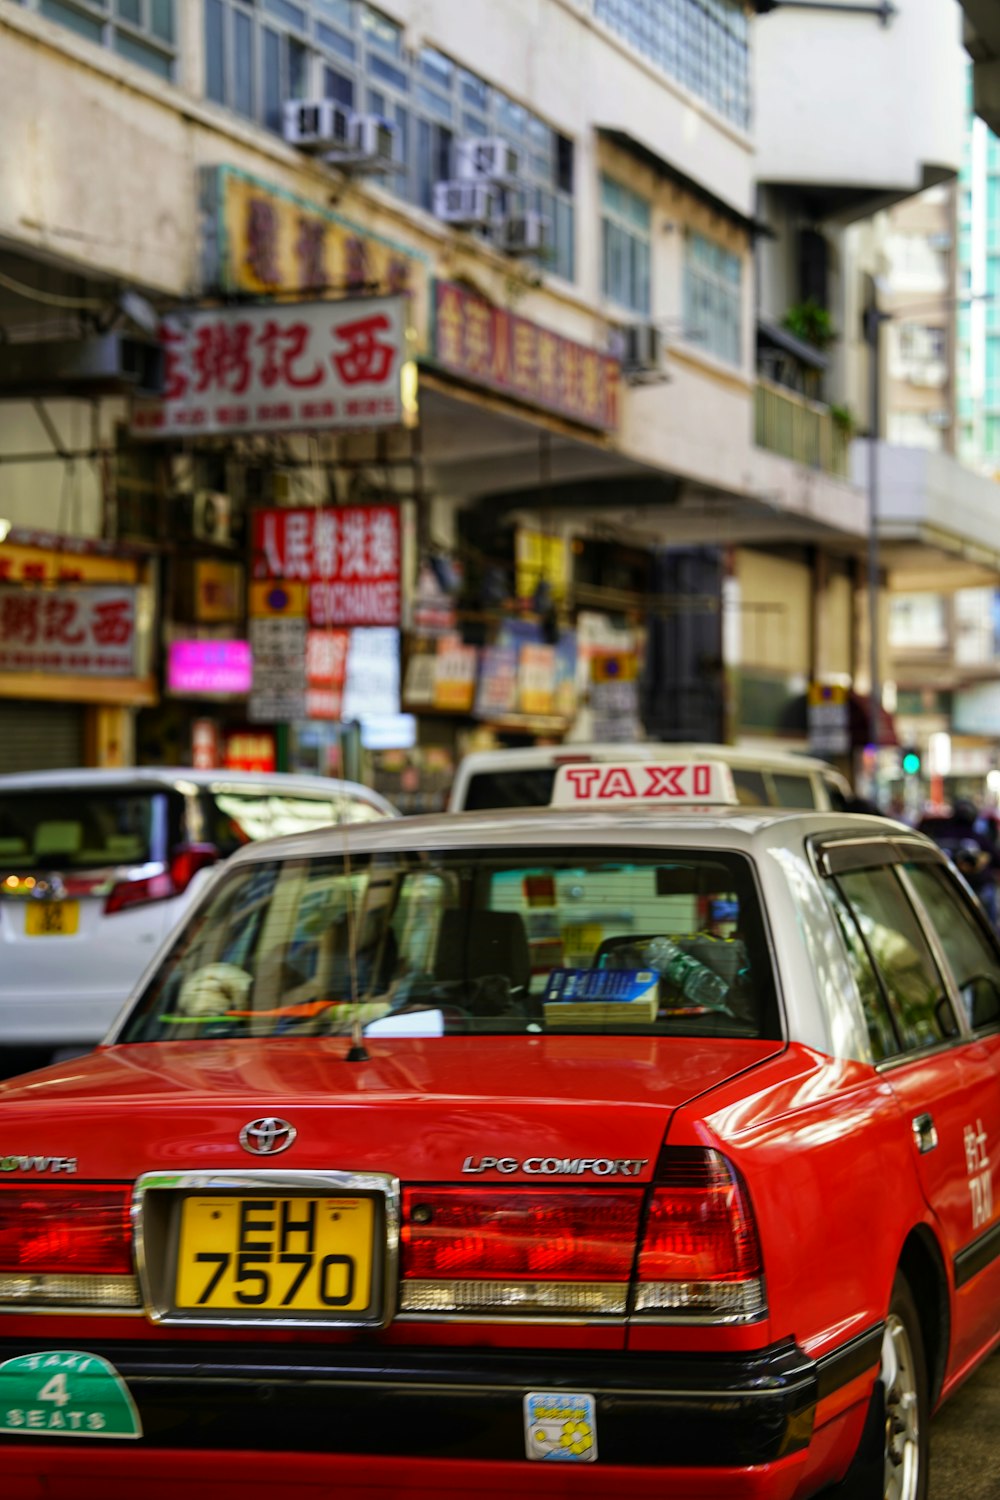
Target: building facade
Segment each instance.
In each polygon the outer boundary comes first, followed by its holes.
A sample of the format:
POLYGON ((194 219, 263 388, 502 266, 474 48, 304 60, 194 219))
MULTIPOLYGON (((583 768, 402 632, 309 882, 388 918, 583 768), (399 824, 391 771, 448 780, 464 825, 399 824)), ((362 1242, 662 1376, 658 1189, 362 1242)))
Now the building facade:
POLYGON ((958 8, 923 2, 865 37, 864 66, 894 90, 881 116, 857 117, 858 17, 818 17, 730 0, 542 0, 528 8, 336 0, 0 2, 3 201, 0 214, 0 506, 11 591, 0 631, 0 702, 11 721, 49 714, 51 755, 110 760, 214 758, 328 767, 343 763, 342 722, 369 723, 368 743, 386 746, 390 796, 433 786, 466 743, 589 733, 808 741, 807 689, 824 680, 851 688, 863 661, 865 489, 849 477, 844 408, 854 387, 847 279, 839 258, 843 226, 956 170, 948 104, 958 8), (64 561, 70 549, 128 574, 130 651, 86 671, 48 639, 60 590, 79 613, 102 579, 64 561), (836 336, 823 347, 790 313, 811 300, 829 314, 836 336), (23 551, 46 552, 48 572, 24 575, 23 551), (852 122, 833 142, 822 118, 852 122))

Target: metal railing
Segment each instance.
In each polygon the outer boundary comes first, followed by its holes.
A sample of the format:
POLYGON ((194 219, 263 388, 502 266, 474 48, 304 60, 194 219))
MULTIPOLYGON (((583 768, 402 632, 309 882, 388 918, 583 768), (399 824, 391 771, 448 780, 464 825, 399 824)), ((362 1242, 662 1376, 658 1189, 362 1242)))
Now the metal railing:
POLYGON ((755 394, 755 442, 757 446, 782 455, 804 465, 840 477, 847 477, 849 437, 833 420, 830 407, 765 379, 758 378, 755 394))

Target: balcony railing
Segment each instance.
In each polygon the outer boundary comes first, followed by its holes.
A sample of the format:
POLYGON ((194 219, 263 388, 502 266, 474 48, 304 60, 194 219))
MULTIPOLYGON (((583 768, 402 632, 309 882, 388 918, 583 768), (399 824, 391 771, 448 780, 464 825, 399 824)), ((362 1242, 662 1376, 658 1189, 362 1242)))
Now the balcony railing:
POLYGON ((755 396, 755 441, 757 446, 782 455, 806 466, 840 477, 847 477, 849 437, 835 424, 829 407, 767 380, 758 378, 755 396))

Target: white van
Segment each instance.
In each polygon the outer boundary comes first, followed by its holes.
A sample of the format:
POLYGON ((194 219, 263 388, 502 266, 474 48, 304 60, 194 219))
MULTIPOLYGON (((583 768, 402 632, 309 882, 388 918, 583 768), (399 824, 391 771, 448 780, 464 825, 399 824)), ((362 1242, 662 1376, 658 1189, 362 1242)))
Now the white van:
POLYGON ((448 811, 485 810, 509 807, 548 806, 557 767, 564 764, 623 760, 713 760, 730 766, 740 805, 845 811, 854 796, 849 782, 836 768, 819 759, 786 752, 763 752, 716 744, 639 742, 635 743, 570 744, 473 752, 462 759, 455 775, 448 806, 448 811))
POLYGON ((168 768, 112 770, 83 769, 0 775, 0 1077, 13 1070, 12 1056, 26 1067, 62 1050, 79 1051, 99 1043, 160 943, 191 903, 209 868, 245 844, 277 835, 398 816, 396 809, 375 791, 359 784, 324 777, 168 768))

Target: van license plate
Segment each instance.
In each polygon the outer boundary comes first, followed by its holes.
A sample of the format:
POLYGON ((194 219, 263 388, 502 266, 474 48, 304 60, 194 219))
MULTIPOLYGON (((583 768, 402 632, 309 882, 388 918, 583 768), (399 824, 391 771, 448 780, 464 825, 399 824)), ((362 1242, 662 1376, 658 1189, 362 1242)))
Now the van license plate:
POLYGON ((25 935, 30 937, 43 936, 70 936, 76 934, 79 924, 79 903, 75 901, 31 901, 25 907, 25 935))

